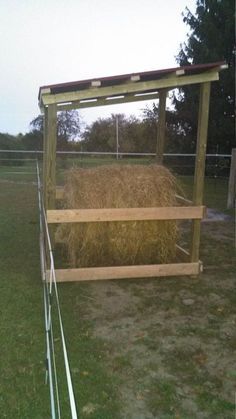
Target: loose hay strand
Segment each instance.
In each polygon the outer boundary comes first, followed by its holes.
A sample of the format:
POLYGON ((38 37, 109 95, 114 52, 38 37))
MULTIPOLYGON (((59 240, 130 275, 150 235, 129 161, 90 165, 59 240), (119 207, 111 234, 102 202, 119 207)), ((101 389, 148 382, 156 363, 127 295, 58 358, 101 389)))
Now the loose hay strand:
MULTIPOLYGON (((68 224, 63 224, 58 227, 56 234, 57 240, 65 244, 71 267, 94 267, 165 263, 172 262, 175 257, 175 248, 178 232, 176 221, 128 221, 126 222, 115 222, 68 224)), ((140 165, 121 165, 116 164, 89 169, 73 168, 67 172, 65 190, 65 208, 69 209, 108 208, 156 207, 174 206, 177 204, 175 195, 178 190, 176 179, 167 168, 157 165, 144 166, 140 165)))

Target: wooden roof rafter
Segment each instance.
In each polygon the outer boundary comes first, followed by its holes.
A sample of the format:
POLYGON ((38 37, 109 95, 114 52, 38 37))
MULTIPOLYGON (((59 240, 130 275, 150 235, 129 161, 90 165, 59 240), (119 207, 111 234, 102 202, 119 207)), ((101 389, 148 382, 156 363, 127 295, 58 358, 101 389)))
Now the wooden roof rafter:
POLYGON ((219 79, 219 71, 228 67, 224 62, 218 62, 209 64, 195 65, 180 67, 172 69, 158 70, 147 72, 135 73, 109 77, 105 77, 60 84, 44 86, 40 87, 39 94, 39 105, 41 109, 53 104, 57 105, 57 111, 109 105, 154 99, 158 98, 158 91, 162 89, 172 89, 188 85, 216 81, 219 79))

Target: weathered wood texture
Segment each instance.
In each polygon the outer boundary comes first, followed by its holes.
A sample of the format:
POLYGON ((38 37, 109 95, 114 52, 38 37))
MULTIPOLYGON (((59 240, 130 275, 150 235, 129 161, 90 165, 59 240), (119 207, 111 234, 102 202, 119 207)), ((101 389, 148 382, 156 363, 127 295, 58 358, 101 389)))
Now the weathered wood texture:
MULTIPOLYGON (((209 114, 210 92, 211 83, 209 82, 200 85, 199 111, 198 118, 197 146, 196 153, 195 170, 194 179, 193 202, 194 205, 202 205, 203 201, 204 182, 205 168, 206 150, 207 142, 208 124, 209 114)), ((191 254, 191 261, 196 263, 199 259, 200 235, 201 224, 200 220, 194 220, 192 227, 191 254)))
POLYGON ((165 141, 166 121, 166 99, 167 91, 166 89, 162 89, 159 93, 159 100, 158 115, 157 136, 157 149, 156 151, 157 161, 160 164, 164 163, 163 162, 163 157, 165 141))
POLYGON ((232 149, 232 155, 231 159, 230 172, 228 188, 227 208, 230 209, 234 208, 235 207, 236 195, 236 148, 232 149))
MULTIPOLYGON (((56 278, 57 282, 83 281, 100 280, 120 279, 135 278, 150 278, 170 276, 199 275, 200 269, 200 264, 198 263, 175 263, 171 264, 149 265, 128 266, 110 267, 81 268, 69 269, 56 269, 56 278)), ((50 272, 48 270, 47 275, 48 281, 50 272)))
POLYGON ((47 149, 46 166, 46 199, 45 204, 46 208, 55 208, 56 188, 56 154, 57 132, 57 112, 56 105, 52 105, 48 106, 48 115, 47 142, 46 151, 47 149))
POLYGON ((205 206, 195 206, 189 207, 175 207, 143 208, 123 208, 101 209, 82 209, 60 210, 47 210, 47 223, 65 223, 88 222, 126 221, 160 220, 162 220, 202 219, 205 213, 205 206))

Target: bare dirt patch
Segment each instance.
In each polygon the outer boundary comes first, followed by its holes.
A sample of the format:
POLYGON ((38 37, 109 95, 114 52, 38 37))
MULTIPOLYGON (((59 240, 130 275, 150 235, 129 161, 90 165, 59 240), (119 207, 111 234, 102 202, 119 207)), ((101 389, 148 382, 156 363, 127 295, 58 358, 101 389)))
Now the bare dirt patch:
POLYGON ((90 284, 91 295, 84 318, 93 321, 93 336, 109 343, 108 363, 107 368, 111 375, 118 376, 121 383, 117 391, 122 407, 122 418, 132 419, 175 418, 228 418, 233 417, 236 376, 235 362, 236 350, 236 321, 234 256, 232 250, 232 227, 229 223, 209 224, 205 223, 203 227, 203 244, 202 253, 207 255, 206 264, 211 263, 211 256, 216 254, 214 261, 215 269, 203 273, 199 279, 181 278, 146 280, 128 280, 93 283, 90 284), (231 269, 220 269, 221 264, 228 265, 231 269))

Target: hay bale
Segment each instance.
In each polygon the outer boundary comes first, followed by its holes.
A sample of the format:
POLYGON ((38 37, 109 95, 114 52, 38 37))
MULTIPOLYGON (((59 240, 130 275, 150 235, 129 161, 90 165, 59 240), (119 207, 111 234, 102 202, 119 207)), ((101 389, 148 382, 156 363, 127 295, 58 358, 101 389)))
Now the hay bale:
MULTIPOLYGON (((59 225, 56 234, 57 240, 64 243, 66 247, 70 263, 74 267, 111 266, 162 263, 167 263, 173 261, 175 254, 175 247, 177 236, 177 226, 176 221, 130 221, 128 222, 112 222, 69 224, 59 225)), ((65 190, 65 208, 71 209, 148 207, 171 206, 177 205, 175 195, 177 189, 176 180, 169 170, 162 166, 156 165, 145 166, 141 165, 110 165, 89 169, 72 169, 67 172, 65 190)))

